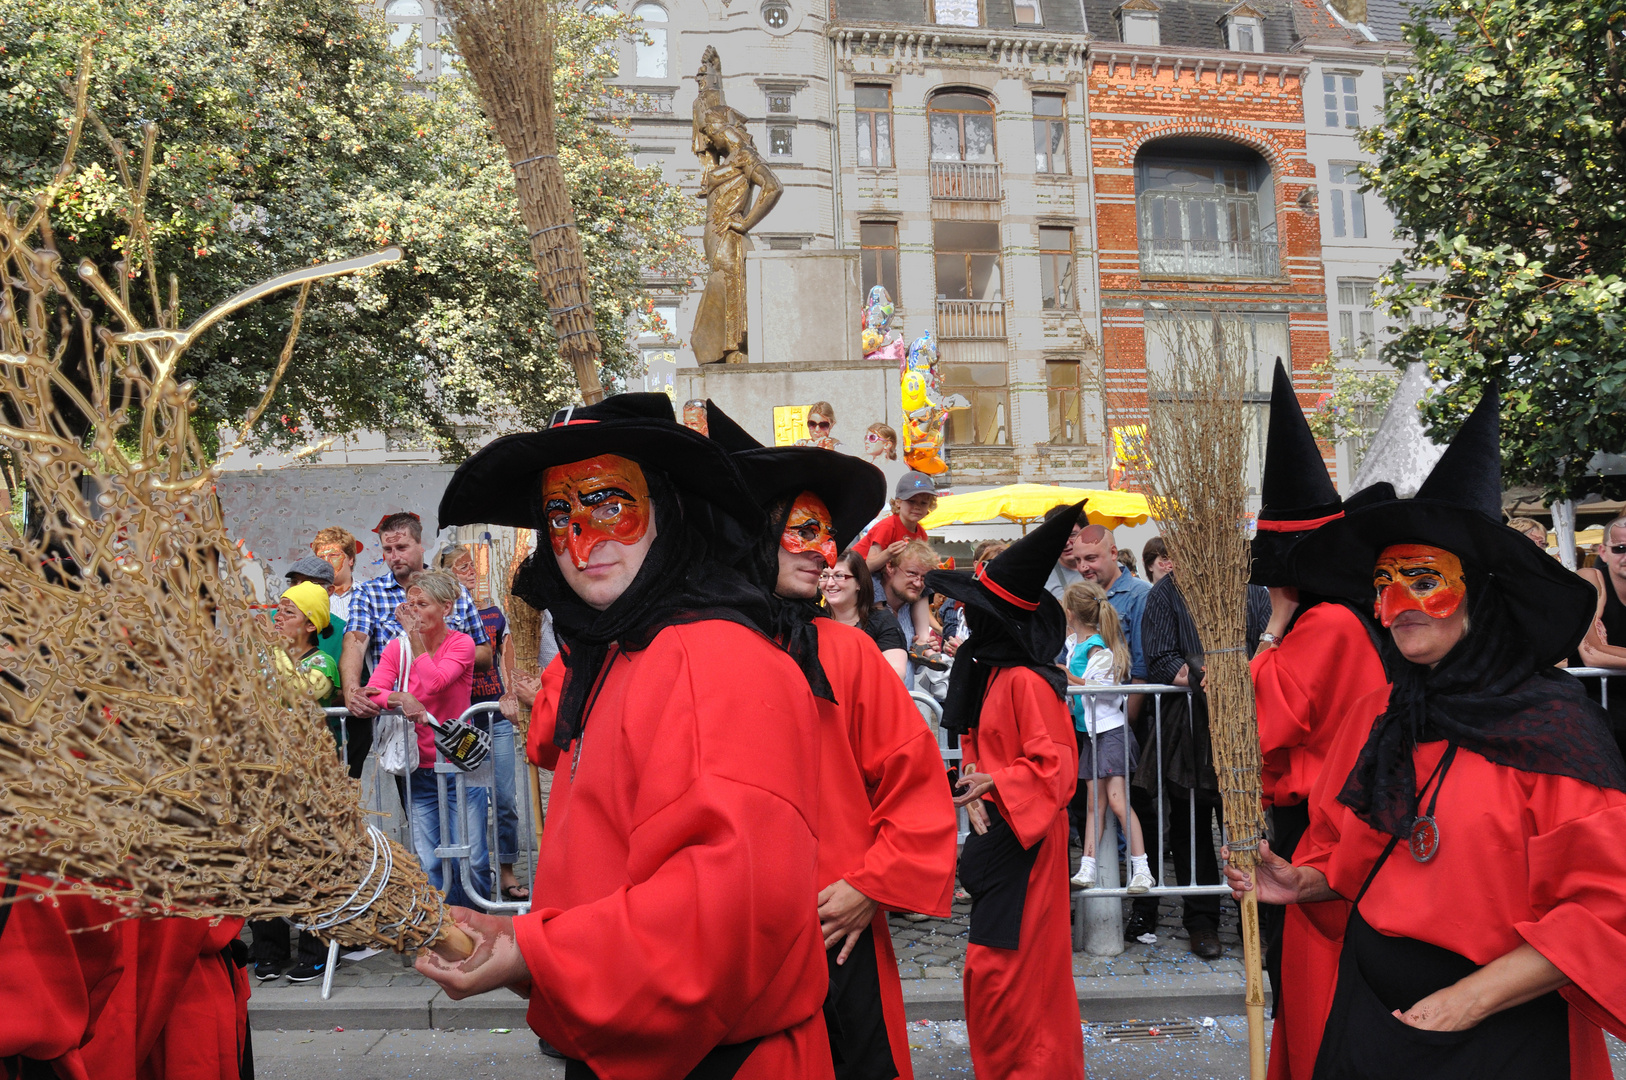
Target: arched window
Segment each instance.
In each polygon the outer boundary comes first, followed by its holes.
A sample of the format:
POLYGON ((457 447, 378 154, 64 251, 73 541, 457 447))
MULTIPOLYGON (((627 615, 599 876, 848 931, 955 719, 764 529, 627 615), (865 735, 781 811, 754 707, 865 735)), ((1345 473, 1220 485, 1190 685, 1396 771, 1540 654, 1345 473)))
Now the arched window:
MULTIPOLYGON (((611 37, 597 47, 596 51, 605 66, 605 76, 612 77, 619 75, 619 43, 616 37, 611 37)), ((600 1, 587 4, 585 11, 588 15, 598 19, 610 20, 616 18, 619 13, 614 4, 600 1)))
POLYGON ((414 51, 411 69, 414 79, 425 71, 425 50, 423 46, 429 38, 428 20, 421 0, 390 0, 385 9, 386 21, 390 28, 389 39, 391 46, 401 47, 413 40, 413 32, 417 31, 417 46, 414 51))
POLYGON ((639 31, 648 39, 635 42, 635 75, 641 78, 668 78, 668 46, 666 25, 669 17, 665 8, 655 3, 640 3, 633 10, 633 15, 644 22, 639 31))
POLYGON ((976 94, 961 92, 936 94, 928 103, 931 161, 994 162, 995 158, 993 106, 988 99, 976 94))
POLYGON ((1179 277, 1275 277, 1279 270, 1273 186, 1269 166, 1257 152, 1237 144, 1209 138, 1168 138, 1144 146, 1135 163, 1141 273, 1179 277))

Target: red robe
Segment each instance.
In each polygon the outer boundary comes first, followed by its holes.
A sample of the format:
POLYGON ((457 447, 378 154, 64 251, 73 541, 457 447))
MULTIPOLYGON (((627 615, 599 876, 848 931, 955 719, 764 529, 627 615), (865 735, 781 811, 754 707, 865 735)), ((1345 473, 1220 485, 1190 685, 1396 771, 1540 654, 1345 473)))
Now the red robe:
MULTIPOLYGON (((1321 773, 1346 706, 1385 686, 1387 679, 1372 639, 1361 619, 1342 604, 1323 602, 1303 612, 1277 647, 1258 651, 1251 663, 1263 760, 1262 779, 1266 802, 1277 807, 1304 803, 1321 773)), ((1284 913, 1280 999, 1284 1003, 1273 1024, 1269 1080, 1310 1080, 1331 1004, 1349 904, 1337 900, 1311 905, 1289 905, 1284 913)))
POLYGON ((957 845, 956 817, 939 747, 899 678, 866 632, 823 618, 817 623, 819 658, 837 701, 815 698, 821 728, 817 884, 821 889, 841 879, 880 905, 872 923, 885 1023, 899 1077, 912 1080, 904 1001, 886 915, 887 909, 947 917, 951 912, 957 845))
MULTIPOLYGON (((532 977, 529 1026, 568 1056, 585 1061, 603 1080, 647 1080, 684 1076, 715 1046, 762 1038, 736 1075, 739 1080, 833 1077, 822 1009, 828 980, 815 905, 818 720, 804 677, 784 653, 760 635, 731 622, 705 621, 663 629, 646 650, 613 655, 581 739, 557 761, 530 914, 514 919, 516 938, 532 977)), ((535 715, 542 721, 553 714, 543 688, 535 715)))
POLYGON ((82 1053, 94 1080, 238 1080, 243 1045, 247 1037, 247 1004, 250 993, 246 969, 239 969, 221 952, 241 933, 243 919, 226 919, 214 924, 205 919, 174 918, 130 920, 124 938, 124 970, 94 1035, 82 1053))
POLYGON ((51 1062, 57 1076, 65 1080, 89 1080, 95 1074, 87 1068, 80 1047, 90 1039, 124 969, 123 939, 129 925, 115 907, 70 893, 33 901, 25 897, 51 887, 50 880, 24 875, 17 891, 19 898, 4 911, 5 924, 0 933, 0 1016, 0 1059, 19 1056, 51 1062))
POLYGON ((1067 807, 1077 784, 1078 749, 1070 711, 1042 677, 1028 668, 997 668, 988 682, 978 725, 963 737, 964 762, 994 777, 993 801, 1025 849, 1042 844, 1030 873, 1020 929, 1020 948, 1012 950, 969 944, 964 965, 963 990, 972 1061, 976 1075, 1004 1080, 1081 1080, 1085 1076, 1080 1013, 1072 974, 1067 807))
MULTIPOLYGON (((1402 844, 1380 871, 1360 905, 1362 915, 1378 932, 1409 937, 1450 949, 1481 966, 1528 942, 1573 981, 1560 992, 1569 1005, 1571 1076, 1577 1080, 1611 1080, 1613 1075, 1600 1027, 1626 1035, 1626 851, 1619 838, 1626 833, 1626 793, 1598 788, 1571 778, 1526 772, 1491 763, 1472 751, 1461 749, 1445 778, 1435 811, 1440 838, 1437 856, 1428 863, 1417 863, 1402 844)), ((1339 895, 1354 898, 1389 838, 1366 825, 1336 798, 1389 695, 1387 686, 1353 704, 1338 733, 1313 796, 1311 824, 1294 862, 1321 870, 1339 895)), ((1433 772, 1448 744, 1440 741, 1420 745, 1413 754, 1419 785, 1433 772)))

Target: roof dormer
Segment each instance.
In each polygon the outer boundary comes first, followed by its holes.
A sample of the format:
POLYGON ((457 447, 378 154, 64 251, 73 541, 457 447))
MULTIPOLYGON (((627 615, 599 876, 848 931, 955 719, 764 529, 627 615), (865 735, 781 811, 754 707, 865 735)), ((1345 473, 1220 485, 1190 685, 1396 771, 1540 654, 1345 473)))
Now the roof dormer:
POLYGON ((1238 52, 1259 53, 1264 51, 1262 14, 1244 0, 1225 12, 1218 21, 1224 35, 1227 48, 1238 52))
POLYGON ((1121 37, 1124 44, 1154 46, 1160 45, 1159 13, 1161 7, 1153 0, 1126 0, 1114 11, 1119 23, 1121 37))

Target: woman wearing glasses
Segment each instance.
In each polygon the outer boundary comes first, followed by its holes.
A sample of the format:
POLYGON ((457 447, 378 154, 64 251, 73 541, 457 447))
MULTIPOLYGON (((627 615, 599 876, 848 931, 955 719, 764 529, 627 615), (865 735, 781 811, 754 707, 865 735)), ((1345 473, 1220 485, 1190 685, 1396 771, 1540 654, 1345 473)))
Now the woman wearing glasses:
POLYGON ((875 605, 872 576, 862 558, 850 550, 838 558, 834 566, 820 574, 820 587, 828 608, 827 616, 835 621, 863 629, 873 639, 885 658, 901 679, 905 678, 907 655, 907 642, 896 616, 884 605, 875 605))
MULTIPOLYGON (((1570 665, 1620 669, 1626 669, 1626 516, 1621 516, 1605 526, 1596 566, 1577 571, 1597 589, 1599 596, 1593 621, 1570 665)), ((1610 691, 1608 709, 1615 738, 1626 754, 1626 677, 1609 680, 1610 691)), ((1599 679, 1584 678, 1583 682, 1594 700, 1599 699, 1599 679)))
POLYGON ((829 402, 819 401, 810 406, 807 415, 808 437, 797 442, 798 446, 813 446, 826 449, 837 450, 841 443, 833 436, 834 412, 829 402))

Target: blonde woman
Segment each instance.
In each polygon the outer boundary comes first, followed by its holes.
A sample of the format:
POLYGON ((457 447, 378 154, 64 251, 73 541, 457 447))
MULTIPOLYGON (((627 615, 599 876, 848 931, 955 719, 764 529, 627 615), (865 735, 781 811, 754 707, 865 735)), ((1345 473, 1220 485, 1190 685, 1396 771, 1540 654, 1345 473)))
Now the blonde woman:
MULTIPOLYGON (((1074 886, 1085 889, 1094 887, 1097 869, 1095 850, 1104 822, 1104 805, 1110 805, 1129 844, 1131 875, 1127 891, 1132 894, 1146 893, 1153 884, 1140 821, 1127 799, 1127 777, 1138 764, 1138 745, 1127 725, 1125 706, 1127 695, 1078 695, 1069 699, 1080 744, 1079 779, 1087 782, 1088 806, 1093 806, 1083 835, 1084 853, 1078 873, 1071 879, 1074 886)), ((1115 611, 1104 590, 1092 582, 1078 582, 1067 587, 1062 597, 1068 628, 1076 642, 1068 658, 1068 682, 1073 685, 1098 686, 1118 685, 1129 681, 1132 656, 1115 611)))

